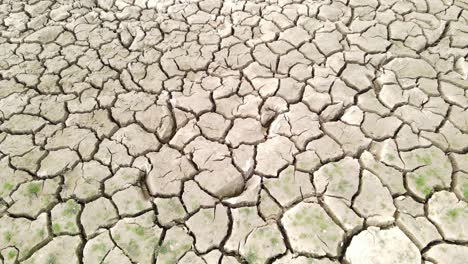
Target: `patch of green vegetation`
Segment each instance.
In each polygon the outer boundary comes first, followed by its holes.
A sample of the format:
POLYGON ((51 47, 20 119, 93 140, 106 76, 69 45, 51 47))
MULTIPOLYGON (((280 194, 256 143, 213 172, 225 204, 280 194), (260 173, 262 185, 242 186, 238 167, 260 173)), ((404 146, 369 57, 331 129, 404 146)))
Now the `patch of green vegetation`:
POLYGON ((158 254, 162 254, 164 255, 168 253, 169 253, 170 247, 173 242, 174 244, 174 241, 170 240, 166 240, 168 241, 164 241, 164 242, 161 246, 156 249, 156 255, 158 254))
POLYGON ((38 231, 37 234, 38 237, 43 238, 45 234, 45 231, 42 229, 38 231))
MULTIPOLYGON (((165 261, 161 263, 173 264, 171 263, 176 263, 178 258, 184 253, 189 250, 191 246, 191 242, 186 242, 181 244, 177 243, 173 240, 166 240, 161 246, 157 246, 156 249, 156 255, 159 255, 162 262, 163 260, 165 261)), ((156 244, 159 239, 155 239, 154 241, 156 244)))
POLYGON ((244 215, 249 215, 253 212, 248 208, 243 207, 243 208, 240 209, 240 213, 244 215))
POLYGON ((326 224, 324 223, 326 222, 321 221, 317 222, 317 223, 321 231, 325 230, 326 228, 327 230, 328 225, 326 224))
MULTIPOLYGON (((166 245, 165 244, 161 245, 161 246, 157 248, 157 253, 163 254, 167 254, 169 251, 169 245, 166 245)), ((170 244, 170 240, 169 243, 167 244, 170 244)))
POLYGON ((65 208, 62 213, 65 216, 73 216, 79 213, 80 207, 74 200, 70 199, 65 204, 65 208))
POLYGON ((302 212, 294 215, 295 219, 300 221, 304 216, 302 213, 302 212))
POLYGON ((250 264, 256 262, 258 258, 257 252, 254 250, 250 250, 245 258, 246 262, 250 264))
POLYGON ((204 217, 210 219, 214 219, 214 213, 212 211, 208 210, 204 210, 202 213, 204 217))
POLYGON ((148 236, 147 235, 146 240, 150 241, 147 243, 153 244, 153 245, 158 243, 159 239, 160 241, 159 237, 152 236, 148 236))
POLYGON ((17 253, 15 252, 17 251, 11 250, 10 250, 7 255, 8 260, 9 259, 11 259, 15 258, 17 253))
POLYGON ((3 188, 4 190, 8 190, 8 191, 13 189, 13 185, 10 183, 4 183, 3 188))
POLYGON ((440 174, 439 170, 437 169, 439 168, 431 168, 426 171, 427 176, 432 177, 438 177, 440 174))
POLYGON ((294 184, 295 184, 295 177, 291 175, 292 176, 283 177, 279 182, 278 180, 279 186, 286 186, 284 185, 290 186, 294 184))
POLYGON ((458 217, 461 210, 460 208, 454 208, 456 209, 451 209, 447 211, 447 216, 451 221, 455 221, 458 217))
POLYGON ((416 157, 416 158, 419 163, 423 163, 427 165, 433 164, 432 163, 432 161, 430 156, 428 155, 421 155, 417 154, 416 157))
POLYGON ((273 246, 275 246, 279 243, 279 239, 276 237, 272 237, 271 236, 270 241, 273 246))
POLYGON ((393 154, 388 153, 387 152, 386 157, 389 161, 394 161, 396 158, 393 154))
POLYGON ((311 215, 305 217, 303 223, 302 221, 302 225, 306 224, 309 225, 313 225, 313 223, 314 223, 311 215))
POLYGON ((176 251, 178 253, 184 252, 188 251, 191 247, 191 243, 187 243, 186 241, 186 243, 178 247, 176 251))
POLYGON ((43 199, 43 203, 41 203, 45 206, 43 207, 47 207, 51 202, 51 196, 47 196, 43 199))
POLYGON ((308 163, 303 161, 302 161, 298 162, 297 168, 298 167, 299 168, 303 168, 307 167, 308 163))
POLYGON ((294 167, 291 166, 287 168, 285 172, 285 177, 287 177, 288 179, 293 177, 294 173, 294 167))
POLYGON ((65 229, 71 232, 77 232, 76 224, 72 222, 67 222, 65 226, 65 229))
POLYGON ((154 250, 155 254, 156 259, 158 255, 160 250, 160 246, 158 245, 156 245, 154 250))
POLYGON ((336 164, 334 163, 332 164, 333 170, 332 172, 335 174, 337 174, 341 176, 344 176, 343 169, 339 166, 336 164))
POLYGON ((464 183, 462 188, 463 196, 465 199, 468 199, 468 183, 464 183))
POLYGON ((144 236, 145 232, 144 228, 140 226, 135 226, 137 227, 132 228, 132 232, 139 236, 144 236))
POLYGON ((142 210, 144 209, 143 203, 141 201, 137 201, 137 205, 136 203, 137 209, 142 210))
POLYGON ((41 188, 40 184, 36 183, 31 183, 27 186, 27 190, 28 194, 33 195, 37 195, 39 192, 41 188))
POLYGON ((47 258, 45 263, 48 264, 58 264, 57 259, 55 255, 49 255, 47 258))
POLYGON ((106 245, 103 243, 97 243, 99 244, 94 244, 91 248, 92 251, 96 251, 105 252, 106 250, 106 245))
POLYGON ((56 223, 52 225, 52 229, 54 233, 59 233, 61 229, 60 225, 56 223))
POLYGON ((349 181, 348 181, 344 179, 340 180, 337 187, 338 191, 343 192, 347 190, 345 189, 349 189, 347 188, 351 186, 350 185, 349 181))
POLYGON ((179 215, 184 213, 182 206, 181 207, 180 203, 177 203, 176 200, 172 199, 170 201, 169 199, 168 205, 170 206, 170 210, 173 210, 179 215))
POLYGON ((308 223, 309 225, 314 224, 319 227, 321 231, 325 230, 328 226, 328 225, 325 221, 325 220, 324 216, 320 213, 315 214, 311 215, 311 218, 308 219, 308 223))
POLYGON ((159 258, 158 259, 158 263, 163 260, 164 260, 164 264, 167 264, 176 263, 177 257, 175 252, 171 251, 167 245, 164 245, 156 247, 156 256, 164 256, 159 258), (159 255, 160 254, 162 255, 159 255))
POLYGON ((258 229, 256 233, 257 235, 261 237, 264 236, 265 232, 265 230, 263 229, 258 229))
POLYGON ((131 239, 127 245, 127 247, 126 248, 130 256, 139 256, 140 254, 140 249, 137 241, 131 239))
POLYGON ((421 192, 424 196, 426 196, 431 193, 432 189, 432 188, 427 185, 426 180, 422 175, 418 175, 415 179, 416 189, 421 192))
POLYGON ((282 188, 285 193, 290 196, 294 194, 289 185, 286 184, 282 186, 284 187, 282 188))
POLYGON ((191 207, 194 208, 194 209, 199 207, 200 205, 198 201, 194 201, 191 203, 191 207))
POLYGON ((4 239, 6 242, 10 242, 12 238, 12 234, 8 231, 3 234, 4 239))
POLYGON ((293 221, 293 225, 296 226, 309 226, 309 227, 313 226, 317 226, 322 231, 328 228, 328 224, 327 224, 323 215, 319 213, 307 213, 306 210, 301 210, 303 211, 299 212, 295 215, 295 219, 293 221))

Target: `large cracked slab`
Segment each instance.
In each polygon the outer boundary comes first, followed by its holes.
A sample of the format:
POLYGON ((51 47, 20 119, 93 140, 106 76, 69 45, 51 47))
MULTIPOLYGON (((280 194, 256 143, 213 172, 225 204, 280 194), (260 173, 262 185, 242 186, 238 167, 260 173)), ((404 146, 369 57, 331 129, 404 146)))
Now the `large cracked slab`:
POLYGON ((378 263, 420 263, 421 254, 415 245, 411 241, 401 230, 396 227, 388 229, 379 229, 371 226, 369 229, 365 230, 353 238, 346 252, 345 258, 350 263, 364 263, 368 261, 378 263))
POLYGON ((466 262, 468 182, 468 6, 465 1, 414 0, 410 1, 356 0, 345 1, 263 0, 159 0, 31 1, 0 1, 0 264, 35 263, 211 264, 400 263, 446 264, 466 262))

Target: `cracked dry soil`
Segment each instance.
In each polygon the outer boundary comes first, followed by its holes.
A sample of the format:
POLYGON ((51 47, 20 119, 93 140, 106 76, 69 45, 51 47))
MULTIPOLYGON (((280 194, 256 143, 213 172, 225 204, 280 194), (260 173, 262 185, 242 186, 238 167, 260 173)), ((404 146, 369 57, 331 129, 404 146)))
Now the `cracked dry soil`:
POLYGON ((230 264, 241 263, 308 264, 467 264, 468 255, 468 2, 464 0, 164 0, 1 0, 0 5, 0 263, 51 264, 175 264, 230 264))

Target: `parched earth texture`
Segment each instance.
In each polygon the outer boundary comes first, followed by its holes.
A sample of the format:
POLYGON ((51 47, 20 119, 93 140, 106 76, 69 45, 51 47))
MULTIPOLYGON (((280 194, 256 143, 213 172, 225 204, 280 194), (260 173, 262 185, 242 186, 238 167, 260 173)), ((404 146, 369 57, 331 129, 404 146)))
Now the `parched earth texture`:
POLYGON ((174 264, 230 264, 241 263, 308 264, 466 264, 468 260, 468 6, 467 0, 200 0, 0 0, 0 263, 51 264, 174 264))

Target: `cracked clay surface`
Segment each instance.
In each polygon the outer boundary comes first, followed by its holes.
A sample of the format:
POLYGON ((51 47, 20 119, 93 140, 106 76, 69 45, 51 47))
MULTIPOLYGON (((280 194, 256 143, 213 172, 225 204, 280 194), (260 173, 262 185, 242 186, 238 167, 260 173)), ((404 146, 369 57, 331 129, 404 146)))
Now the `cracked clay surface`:
POLYGON ((468 259, 468 4, 466 0, 52 0, 0 0, 0 264, 325 264, 466 264, 468 259))

